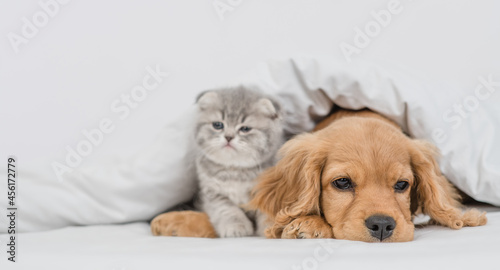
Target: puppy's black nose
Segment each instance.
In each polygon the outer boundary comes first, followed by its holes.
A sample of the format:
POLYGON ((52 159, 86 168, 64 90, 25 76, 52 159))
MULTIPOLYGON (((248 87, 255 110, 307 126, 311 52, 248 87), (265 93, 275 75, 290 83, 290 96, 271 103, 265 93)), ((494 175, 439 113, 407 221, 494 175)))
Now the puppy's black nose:
POLYGON ((365 225, 368 229, 371 235, 376 238, 380 239, 381 241, 391 236, 396 226, 396 222, 395 221, 392 217, 381 215, 374 215, 365 220, 365 225))

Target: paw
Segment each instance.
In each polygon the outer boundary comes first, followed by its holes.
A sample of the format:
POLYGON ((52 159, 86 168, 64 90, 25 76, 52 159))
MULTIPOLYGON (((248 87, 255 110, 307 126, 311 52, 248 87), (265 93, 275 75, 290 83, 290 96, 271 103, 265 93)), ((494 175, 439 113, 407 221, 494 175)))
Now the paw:
POLYGON ((462 218, 463 226, 471 226, 469 227, 480 226, 485 225, 487 222, 486 213, 484 212, 480 212, 479 210, 475 209, 470 209, 463 213, 462 218))
POLYGON ((322 217, 318 216, 305 216, 297 218, 290 223, 284 228, 282 233, 281 238, 286 239, 300 239, 323 238, 333 238, 333 232, 331 227, 322 217))
POLYGON ((486 213, 480 211, 476 209, 471 209, 459 214, 451 215, 443 222, 439 222, 433 219, 429 220, 429 224, 434 225, 444 225, 453 229, 460 229, 463 227, 472 227, 485 225, 487 222, 486 213))
POLYGON ((254 234, 254 230, 252 222, 246 217, 242 218, 235 218, 230 220, 222 221, 219 224, 216 228, 218 235, 222 238, 243 237, 247 236, 251 236, 254 234))
POLYGON ((162 214, 154 218, 151 224, 151 230, 153 235, 158 236, 168 236, 191 237, 196 237, 213 238, 217 237, 216 233, 206 214, 202 212, 188 211, 176 211, 162 214))

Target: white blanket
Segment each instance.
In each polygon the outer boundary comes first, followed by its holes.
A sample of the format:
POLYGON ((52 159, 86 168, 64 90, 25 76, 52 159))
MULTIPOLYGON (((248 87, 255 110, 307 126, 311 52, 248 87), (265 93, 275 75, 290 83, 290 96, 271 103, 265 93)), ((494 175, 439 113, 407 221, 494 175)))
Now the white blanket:
POLYGON ((329 57, 295 57, 297 58, 271 61, 261 66, 245 78, 239 78, 248 85, 255 85, 264 90, 289 93, 298 97, 308 108, 311 119, 320 119, 328 114, 335 105, 350 109, 369 108, 390 118, 396 122, 412 137, 429 140, 437 146, 442 153, 441 166, 442 172, 458 187, 466 193, 477 200, 500 206, 500 132, 500 106, 500 78, 495 78, 490 74, 479 76, 475 89, 464 89, 429 81, 416 75, 396 69, 385 68, 364 62, 345 64, 337 59, 329 57))

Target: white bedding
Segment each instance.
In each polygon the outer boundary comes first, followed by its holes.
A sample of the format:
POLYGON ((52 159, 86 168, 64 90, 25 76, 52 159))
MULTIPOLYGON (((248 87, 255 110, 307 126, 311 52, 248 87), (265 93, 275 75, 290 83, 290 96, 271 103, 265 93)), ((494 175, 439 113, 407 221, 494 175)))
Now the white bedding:
MULTIPOLYGON (((500 262, 498 258, 500 251, 500 208, 489 207, 487 216, 489 220, 487 226, 461 229, 457 231, 443 227, 433 226, 416 229, 415 238, 413 242, 389 244, 369 243, 341 240, 278 240, 253 237, 234 239, 210 239, 171 237, 153 237, 150 233, 148 224, 143 222, 118 225, 109 225, 81 227, 69 227, 51 231, 32 233, 23 233, 19 235, 19 261, 15 265, 4 258, 0 259, 0 269, 77 269, 100 270, 167 269, 348 269, 466 269, 500 269, 500 262)), ((0 235, 1 243, 5 243, 5 235, 0 235)))

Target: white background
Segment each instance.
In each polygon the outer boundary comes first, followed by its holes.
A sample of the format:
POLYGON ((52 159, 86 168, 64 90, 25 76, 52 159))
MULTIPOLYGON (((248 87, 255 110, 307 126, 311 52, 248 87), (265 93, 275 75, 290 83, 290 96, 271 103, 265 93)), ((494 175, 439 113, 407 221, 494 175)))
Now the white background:
MULTIPOLYGON (((60 7, 59 12, 26 44, 21 44, 17 54, 8 39, 9 32, 20 35, 24 17, 32 20, 33 15, 43 10, 37 1, 16 1, 0 0, 0 158, 12 154, 18 157, 20 167, 35 169, 38 173, 52 175, 51 162, 64 162, 67 146, 74 148, 83 138, 82 129, 95 129, 102 118, 111 118, 116 126, 113 132, 105 135, 104 141, 82 163, 89 163, 112 158, 132 155, 154 137, 165 124, 179 117, 200 91, 220 85, 254 67, 260 62, 272 58, 281 58, 299 55, 333 55, 344 61, 339 45, 343 42, 353 44, 355 27, 364 28, 365 24, 374 20, 370 12, 386 9, 388 1, 346 1, 264 0, 242 1, 220 19, 211 1, 171 0, 118 1, 74 0, 60 7), (122 120, 110 108, 112 102, 141 82, 146 73, 145 66, 158 64, 170 76, 138 106, 126 119, 122 120)), ((478 76, 493 75, 497 82, 500 77, 500 3, 496 1, 413 1, 401 0, 402 12, 392 16, 390 24, 382 30, 356 58, 388 63, 417 71, 430 78, 473 90, 478 83, 478 76)))

